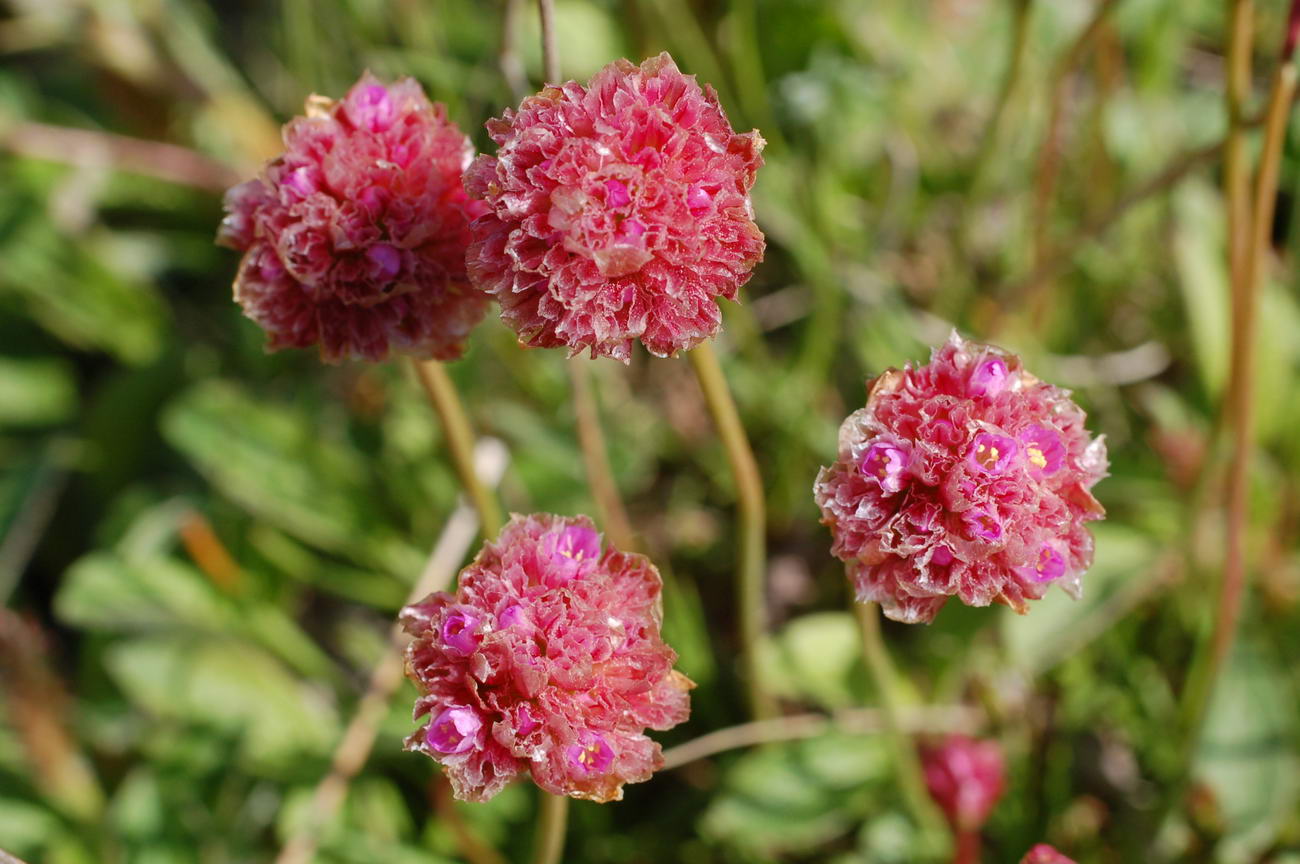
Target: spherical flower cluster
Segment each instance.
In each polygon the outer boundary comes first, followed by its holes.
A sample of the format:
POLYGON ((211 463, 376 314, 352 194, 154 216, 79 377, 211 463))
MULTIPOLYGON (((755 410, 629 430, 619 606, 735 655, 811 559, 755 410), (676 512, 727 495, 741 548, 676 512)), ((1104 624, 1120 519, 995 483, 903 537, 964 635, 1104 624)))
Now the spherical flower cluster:
POLYGON ((922 761, 925 781, 930 794, 958 832, 976 831, 985 823, 1005 789, 1005 767, 1000 747, 995 741, 974 739, 953 734, 937 746, 922 749, 922 761))
POLYGON ((643 556, 602 549, 600 538, 589 519, 547 515, 515 516, 494 543, 486 544, 473 563, 462 572, 456 594, 439 592, 403 610, 401 622, 414 639, 407 652, 407 672, 421 692, 414 715, 427 721, 407 742, 408 749, 426 753, 444 766, 458 798, 480 801, 490 798, 512 778, 525 770, 547 792, 598 801, 619 800, 624 782, 644 781, 663 763, 659 745, 644 735, 646 728, 665 730, 687 720, 691 682, 672 668, 677 656, 660 638, 662 580, 654 566, 643 556))
POLYGON ((1077 864, 1074 860, 1069 858, 1048 844, 1037 844, 1021 859, 1020 864, 1077 864))
POLYGON ((315 95, 307 101, 307 115, 292 120, 284 130, 285 154, 267 164, 262 176, 229 190, 218 242, 245 253, 234 288, 236 302, 268 333, 268 350, 319 345, 322 358, 330 363, 349 358, 383 360, 392 351, 451 361, 462 355, 469 330, 485 315, 489 300, 469 285, 464 262, 471 220, 484 208, 465 194, 461 177, 473 156, 471 141, 447 118, 444 107, 430 103, 417 82, 408 78, 386 87, 367 73, 339 103, 315 95))
POLYGON ((819 472, 813 493, 834 538, 833 553, 846 563, 859 600, 880 603, 887 617, 909 623, 930 621, 951 595, 974 607, 1000 602, 1022 613, 1054 583, 1078 597, 1081 576, 1092 563, 1093 541, 1084 524, 1104 514, 1090 490, 1107 472, 1104 439, 1090 437, 1084 425, 1085 415, 1064 391, 1042 382, 1023 369, 1018 358, 990 346, 965 342, 954 333, 925 366, 890 370, 870 384, 866 406, 850 415, 840 428, 838 461, 819 472))
POLYGON ((700 88, 693 76, 684 76, 666 53, 636 65, 621 59, 602 70, 585 87, 575 82, 549 87, 486 125, 499 150, 496 156, 479 156, 465 176, 469 194, 487 201, 491 212, 475 221, 467 265, 473 282, 501 302, 502 316, 527 346, 566 347, 627 361, 635 339, 657 356, 669 356, 713 336, 720 326, 719 296, 732 300, 764 253, 764 237, 754 222, 750 195, 764 142, 756 131, 736 135, 710 87, 700 88))

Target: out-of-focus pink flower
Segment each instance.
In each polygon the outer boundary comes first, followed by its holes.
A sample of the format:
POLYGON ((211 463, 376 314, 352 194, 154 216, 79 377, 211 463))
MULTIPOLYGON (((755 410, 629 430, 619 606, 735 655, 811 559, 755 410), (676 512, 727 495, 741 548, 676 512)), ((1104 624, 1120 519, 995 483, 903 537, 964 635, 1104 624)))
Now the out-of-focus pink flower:
POLYGON ((1022 613, 1054 583, 1078 597, 1081 577, 1091 564, 1094 543, 1084 524, 1105 514, 1089 490, 1107 473, 1104 439, 1091 437, 1084 426, 1085 415, 1064 391, 1038 380, 1023 369, 1018 358, 991 346, 965 341, 954 333, 925 366, 887 371, 868 386, 867 405, 850 415, 840 428, 838 461, 820 471, 813 493, 833 536, 833 554, 846 562, 860 601, 880 603, 887 617, 904 622, 929 622, 951 595, 974 607, 1001 602, 1022 613))
POLYGON ((367 72, 339 103, 315 95, 307 101, 306 116, 293 119, 284 129, 285 153, 265 166, 262 176, 229 190, 217 242, 245 253, 234 287, 235 300, 268 333, 267 350, 318 345, 325 362, 354 358, 378 361, 395 352, 452 361, 462 355, 469 330, 485 315, 489 300, 470 286, 464 264, 471 220, 486 208, 466 196, 461 176, 473 157, 472 143, 447 117, 443 105, 430 103, 417 82, 408 78, 386 87, 367 72))
POLYGON ((1000 747, 995 741, 974 739, 954 734, 937 746, 922 748, 922 762, 927 788, 956 830, 963 833, 978 831, 987 820, 1005 788, 1005 767, 1000 747))
POLYGON ((488 544, 462 573, 455 595, 441 591, 403 609, 400 620, 414 639, 407 652, 407 672, 422 693, 415 707, 415 719, 426 718, 423 727, 407 740, 407 749, 423 752, 443 764, 458 798, 485 801, 520 772, 529 771, 539 787, 556 794, 602 801, 621 799, 623 783, 645 781, 662 763, 659 745, 645 735, 646 728, 664 730, 688 719, 690 681, 672 668, 677 656, 660 638, 662 580, 654 566, 643 556, 601 549, 600 537, 589 519, 547 515, 514 516, 496 541, 488 544))
POLYGON ((764 142, 757 132, 735 134, 712 89, 681 73, 666 53, 637 65, 621 59, 599 72, 586 87, 572 81, 545 89, 486 126, 499 149, 496 156, 479 156, 465 176, 470 194, 487 202, 491 212, 475 221, 467 265, 474 283, 500 301, 503 318, 528 346, 566 348, 628 361, 633 341, 640 340, 653 355, 670 356, 716 334, 721 322, 717 298, 733 299, 763 255, 764 237, 754 222, 750 195, 764 142))
POLYGON ((1069 858, 1048 844, 1038 844, 1028 851, 1019 864, 1077 864, 1074 860, 1069 858))

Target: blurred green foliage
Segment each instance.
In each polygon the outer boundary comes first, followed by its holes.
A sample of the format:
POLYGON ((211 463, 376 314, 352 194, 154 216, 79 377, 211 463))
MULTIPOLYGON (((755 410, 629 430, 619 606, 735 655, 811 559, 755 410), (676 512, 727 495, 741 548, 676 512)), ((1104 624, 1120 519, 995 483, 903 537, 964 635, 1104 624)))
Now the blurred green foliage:
MULTIPOLYGON (((1072 387, 1111 446, 1113 476, 1097 489, 1110 514, 1081 603, 1054 592, 1028 616, 950 606, 930 628, 886 628, 919 700, 980 708, 1010 758, 1010 789, 985 833, 986 860, 1008 861, 1048 839, 1082 862, 1300 860, 1296 653, 1300 652, 1300 315, 1296 269, 1300 152, 1289 140, 1259 343, 1260 458, 1253 493, 1253 581, 1239 648, 1213 704, 1189 788, 1177 796, 1179 700, 1211 613, 1221 544, 1219 476, 1204 470, 1229 377, 1223 204, 1212 159, 1113 218, 1105 215, 1130 192, 1221 135, 1223 3, 1123 0, 1067 80, 1058 174, 1045 215, 1033 203, 1056 63, 1093 15, 1087 0, 558 0, 564 71, 582 79, 613 58, 667 50, 715 86, 737 127, 759 126, 770 144, 754 202, 770 248, 741 305, 728 307, 723 357, 764 470, 769 502, 773 634, 763 652, 790 710, 834 710, 871 702, 843 580, 808 493, 817 466, 832 456, 838 419, 863 401, 863 381, 889 366, 917 360, 953 326, 1021 352, 1042 377, 1072 387), (1062 265, 1046 280, 1031 280, 1038 227, 1062 265), (1029 9, 1021 71, 1006 88, 1017 9, 1029 9)), ((398 608, 456 500, 437 425, 403 366, 321 366, 310 353, 271 355, 228 297, 235 258, 210 243, 221 209, 215 192, 115 170, 111 153, 16 152, 14 131, 34 122, 172 141, 248 173, 276 147, 276 128, 312 91, 338 95, 367 66, 382 76, 414 75, 484 147, 483 121, 512 102, 499 60, 504 0, 221 0, 8 0, 0 6, 0 585, 7 607, 0 643, 32 646, 1 659, 7 725, 0 729, 0 846, 35 862, 227 862, 269 859, 304 813, 398 608), (223 582, 181 540, 198 513, 238 564, 223 582), (51 729, 65 729, 52 758, 36 739, 51 729)), ((623 804, 575 806, 568 862, 913 862, 917 844, 879 738, 836 734, 713 757, 630 788, 623 804)), ((732 499, 726 464, 685 363, 637 356, 629 368, 595 364, 614 472, 644 543, 667 573, 665 633, 698 687, 691 723, 662 737, 669 745, 742 720, 731 615, 732 499)), ((590 511, 561 356, 519 349, 499 322, 487 321, 454 371, 479 431, 504 440, 512 459, 501 493, 511 510, 590 511)), ((411 693, 402 691, 340 817, 323 834, 322 862, 457 861, 457 843, 425 760, 402 753, 411 693)), ((471 831, 514 861, 525 853, 534 799, 519 785, 485 806, 454 806, 471 831)), ((1260 0, 1256 107, 1281 34, 1284 3, 1260 0)), ((515 40, 530 81, 538 80, 537 21, 523 1, 515 40)))

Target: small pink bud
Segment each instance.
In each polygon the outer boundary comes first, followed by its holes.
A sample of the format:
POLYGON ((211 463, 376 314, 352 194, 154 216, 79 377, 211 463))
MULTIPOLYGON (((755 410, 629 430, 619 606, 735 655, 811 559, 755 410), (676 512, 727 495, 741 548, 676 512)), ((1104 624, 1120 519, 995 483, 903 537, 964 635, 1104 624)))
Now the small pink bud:
POLYGON ((996 356, 987 357, 979 362, 971 374, 968 389, 971 396, 991 398, 995 397, 1004 391, 1008 385, 1009 373, 1008 366, 1004 360, 996 356))
POLYGON ((370 278, 380 282, 386 282, 392 280, 401 269, 401 252, 390 244, 376 244, 367 249, 366 256, 370 263, 370 278))
POLYGON ((1074 860, 1067 857, 1048 844, 1037 844, 1022 858, 1020 864, 1077 864, 1074 860))
POLYGON ((387 88, 380 84, 374 83, 355 89, 349 93, 345 103, 345 111, 349 120, 358 128, 375 133, 384 132, 392 125, 395 115, 395 107, 387 88))
POLYGON ((926 785, 931 795, 957 830, 963 832, 976 831, 985 823, 1005 789, 1005 768, 1000 748, 996 741, 974 739, 953 734, 939 746, 923 750, 922 759, 926 785))
POLYGON ((611 179, 605 182, 605 190, 606 190, 605 201, 606 206, 612 208, 621 208, 627 206, 632 200, 627 187, 622 181, 611 179))
POLYGON ((477 713, 470 706, 454 705, 443 710, 428 726, 425 733, 425 738, 429 747, 442 754, 449 755, 464 753, 475 746, 477 736, 483 724, 477 713))
POLYGON ((1004 532, 1002 523, 990 512, 981 508, 972 508, 962 513, 962 517, 972 537, 991 542, 995 542, 1001 539, 1004 532))
POLYGON ((480 621, 479 616, 465 610, 457 610, 448 614, 444 621, 442 628, 442 636, 444 645, 462 655, 469 655, 476 649, 480 638, 477 632, 480 621))

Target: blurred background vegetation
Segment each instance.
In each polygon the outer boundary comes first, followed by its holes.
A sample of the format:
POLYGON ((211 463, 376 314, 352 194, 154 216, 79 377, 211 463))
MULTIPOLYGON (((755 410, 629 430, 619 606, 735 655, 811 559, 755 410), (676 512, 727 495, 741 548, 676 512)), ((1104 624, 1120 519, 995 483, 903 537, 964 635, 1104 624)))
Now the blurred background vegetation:
MULTIPOLYGON (((1109 511, 1080 603, 1054 592, 1027 616, 948 605, 933 626, 886 631, 920 701, 972 707, 1009 756, 1010 787, 985 834, 986 861, 1015 861, 1032 843, 1048 839, 1082 862, 1300 862, 1297 690, 1300 649, 1300 314, 1297 269, 1300 119, 1288 139, 1258 346, 1261 449, 1252 492, 1252 581, 1240 642, 1212 706, 1189 786, 1179 787, 1179 700, 1211 615, 1221 552, 1221 477, 1206 460, 1229 379, 1224 212, 1216 148, 1223 135, 1224 3, 1204 0, 558 0, 564 74, 583 79, 613 58, 671 50, 684 69, 715 85, 737 128, 759 127, 770 143, 754 202, 770 247, 740 306, 729 306, 720 348, 763 468, 769 501, 771 669, 789 711, 832 711, 872 703, 843 580, 808 490, 818 466, 833 457, 838 420, 864 400, 863 379, 926 354, 952 327, 1023 353, 1039 376, 1072 388, 1110 444, 1114 474, 1096 490, 1109 511)), ((382 76, 414 75, 484 147, 483 121, 513 102, 500 59, 504 0, 3 0, 0 4, 0 627, 0 846, 35 863, 269 861, 306 806, 407 592, 456 501, 436 422, 403 365, 322 367, 312 352, 264 354, 261 334, 229 299, 235 256, 212 245, 223 186, 278 150, 278 127, 312 91, 337 96, 367 67, 382 76)), ((836 733, 699 761, 629 789, 624 804, 575 806, 567 860, 575 862, 910 862, 916 843, 879 737, 836 733)), ((665 633, 698 686, 691 723, 660 737, 670 745, 743 720, 731 621, 732 497, 726 464, 687 364, 639 356, 627 367, 593 364, 615 472, 640 536, 669 579, 665 633)), ((486 805, 450 805, 428 761, 402 752, 412 692, 401 692, 342 813, 323 835, 322 862, 456 861, 458 821, 513 861, 525 851, 534 798, 517 785, 486 805)), ((591 512, 561 353, 523 350, 493 317, 453 369, 478 431, 504 440, 512 457, 501 491, 513 511, 591 512)), ((1283 34, 1284 2, 1259 0, 1254 115, 1283 34)), ((528 80, 539 80, 536 10, 522 3, 515 38, 528 80)))

